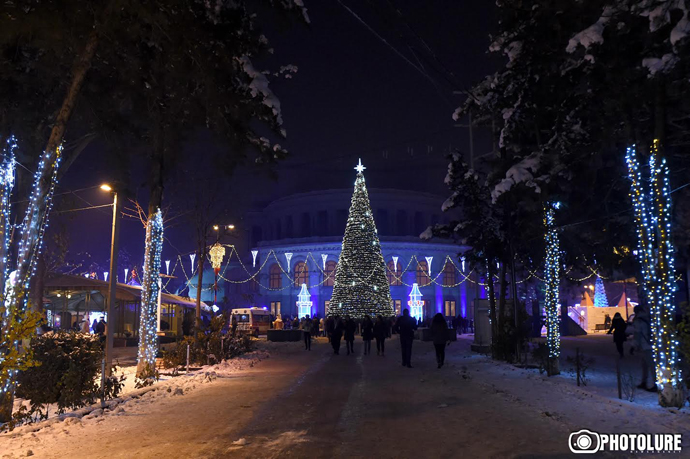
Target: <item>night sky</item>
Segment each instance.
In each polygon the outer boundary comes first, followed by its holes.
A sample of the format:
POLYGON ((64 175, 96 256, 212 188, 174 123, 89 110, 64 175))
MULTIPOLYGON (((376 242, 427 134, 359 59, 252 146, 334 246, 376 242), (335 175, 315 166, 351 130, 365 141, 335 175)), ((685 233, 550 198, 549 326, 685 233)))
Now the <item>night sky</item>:
MULTIPOLYGON (((277 198, 291 193, 353 186, 356 159, 362 157, 368 187, 410 189, 445 195, 446 155, 450 148, 468 151, 468 129, 456 127, 451 115, 464 98, 452 92, 467 88, 494 70, 497 56, 488 56, 489 35, 493 26, 494 3, 481 0, 449 2, 445 0, 405 1, 328 0, 306 2, 312 25, 268 23, 264 31, 276 53, 260 66, 276 70, 280 65, 294 64, 300 69, 293 79, 272 79, 272 88, 281 100, 284 123, 289 138, 279 142, 290 151, 290 157, 277 166, 275 179, 251 167, 242 167, 230 178, 222 179, 227 187, 227 198, 217 203, 226 212, 228 223, 236 224, 241 237, 242 215, 249 209, 259 208, 277 198), (429 79, 409 64, 343 6, 347 6, 380 36, 428 74, 429 79), (393 6, 402 11, 400 17, 393 6)), ((94 142, 68 171, 58 189, 57 210, 105 204, 111 199, 98 189, 69 192, 109 181, 113 170, 102 143, 94 142)), ((88 252, 105 267, 109 256, 111 213, 109 207, 93 210, 53 215, 53 230, 64 224, 70 236, 69 258, 76 259, 79 252, 88 252)), ((181 215, 186 210, 178 197, 184 193, 187 167, 198 167, 193 158, 216 147, 205 133, 201 132, 182 147, 187 160, 167 185, 165 204, 170 206, 170 215, 181 215)), ((181 217, 166 230, 163 260, 194 250, 193 227, 181 217)), ((140 265, 143 254, 143 225, 137 220, 123 219, 120 247, 132 255, 132 262, 140 265)), ((143 160, 129 163, 131 188, 146 207, 146 168, 143 160)), ((475 153, 480 154, 490 149, 488 134, 480 132, 476 134, 475 153)), ((215 186, 216 179, 209 173, 209 186, 215 186)))

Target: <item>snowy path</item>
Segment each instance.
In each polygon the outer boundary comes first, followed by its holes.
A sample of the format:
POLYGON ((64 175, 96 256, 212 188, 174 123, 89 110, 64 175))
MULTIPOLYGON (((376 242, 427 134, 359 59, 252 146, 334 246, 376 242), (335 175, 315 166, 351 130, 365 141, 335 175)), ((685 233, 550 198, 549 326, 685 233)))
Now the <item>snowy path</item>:
POLYGON ((343 457, 412 458, 477 457, 572 457, 567 445, 568 433, 585 427, 599 432, 683 432, 690 432, 690 416, 686 410, 673 413, 645 404, 622 403, 576 387, 570 377, 547 378, 534 371, 517 369, 469 352, 467 341, 461 340, 449 347, 446 366, 439 371, 436 367, 431 343, 414 342, 412 369, 401 367, 397 340, 389 340, 387 357, 361 356, 361 341, 356 342, 355 356, 334 356, 323 339, 308 352, 303 351, 300 343, 267 344, 272 356, 250 368, 184 391, 184 395, 135 400, 123 405, 124 412, 78 421, 57 423, 41 431, 12 439, 0 436, 0 457, 25 457, 29 449, 36 458, 215 457, 336 458, 343 457))

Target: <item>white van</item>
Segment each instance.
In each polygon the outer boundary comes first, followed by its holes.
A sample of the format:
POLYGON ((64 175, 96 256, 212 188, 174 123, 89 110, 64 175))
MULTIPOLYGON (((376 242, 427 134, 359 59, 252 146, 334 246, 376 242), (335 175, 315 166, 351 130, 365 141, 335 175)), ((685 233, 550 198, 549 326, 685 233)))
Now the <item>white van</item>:
MULTIPOLYGON (((232 311, 232 315, 236 317, 238 325, 237 331, 241 334, 251 334, 255 336, 262 334, 266 334, 270 326, 270 312, 262 308, 252 307, 253 308, 235 309, 232 311)), ((232 316, 230 322, 232 325, 232 316)))

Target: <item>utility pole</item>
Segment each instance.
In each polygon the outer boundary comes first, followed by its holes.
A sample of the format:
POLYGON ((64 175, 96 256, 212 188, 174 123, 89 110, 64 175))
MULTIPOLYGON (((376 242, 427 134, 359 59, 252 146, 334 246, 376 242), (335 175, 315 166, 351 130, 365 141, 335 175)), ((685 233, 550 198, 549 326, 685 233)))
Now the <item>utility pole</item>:
POLYGON ((114 312, 116 300, 117 276, 117 264, 119 240, 119 231, 121 208, 121 203, 117 192, 107 185, 102 185, 101 190, 112 192, 113 196, 113 214, 111 244, 111 256, 109 276, 109 291, 107 305, 107 327, 105 357, 105 375, 110 377, 112 367, 115 324, 114 312))

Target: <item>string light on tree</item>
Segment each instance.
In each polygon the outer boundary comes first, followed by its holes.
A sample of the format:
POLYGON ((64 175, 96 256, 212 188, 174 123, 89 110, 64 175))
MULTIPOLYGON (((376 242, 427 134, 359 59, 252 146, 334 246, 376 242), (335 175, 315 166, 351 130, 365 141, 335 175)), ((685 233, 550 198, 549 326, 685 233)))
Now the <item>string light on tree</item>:
POLYGON ((161 209, 157 210, 147 223, 145 255, 142 286, 141 314, 139 332, 139 344, 137 368, 137 374, 141 375, 155 367, 155 361, 158 348, 157 343, 157 317, 159 285, 162 247, 163 243, 163 222, 161 209))
POLYGON ((550 375, 559 374, 560 338, 559 321, 559 280, 560 276, 559 249, 559 240, 555 225, 555 211, 560 207, 560 203, 548 203, 545 210, 544 223, 546 230, 545 238, 546 246, 545 281, 545 309, 547 336, 548 358, 548 365, 547 370, 550 375))
POLYGON ((362 165, 361 160, 355 169, 357 173, 339 261, 336 268, 333 291, 329 311, 329 316, 348 315, 358 319, 367 315, 374 316, 379 314, 388 317, 394 315, 385 265, 382 254, 363 173, 366 168, 362 165))
POLYGON ((671 239, 671 205, 669 171, 665 158, 659 160, 661 146, 658 140, 654 140, 650 153, 650 178, 645 182, 637 157, 636 145, 627 149, 626 159, 631 185, 631 195, 635 217, 638 240, 637 258, 640 262, 643 280, 643 289, 650 306, 652 341, 652 348, 656 372, 656 381, 659 388, 659 403, 663 406, 674 406, 681 407, 684 403, 678 352, 679 345, 675 325, 675 307, 672 295, 676 287, 674 277, 674 249, 671 239), (644 186, 646 182, 650 183, 649 187, 644 186))

